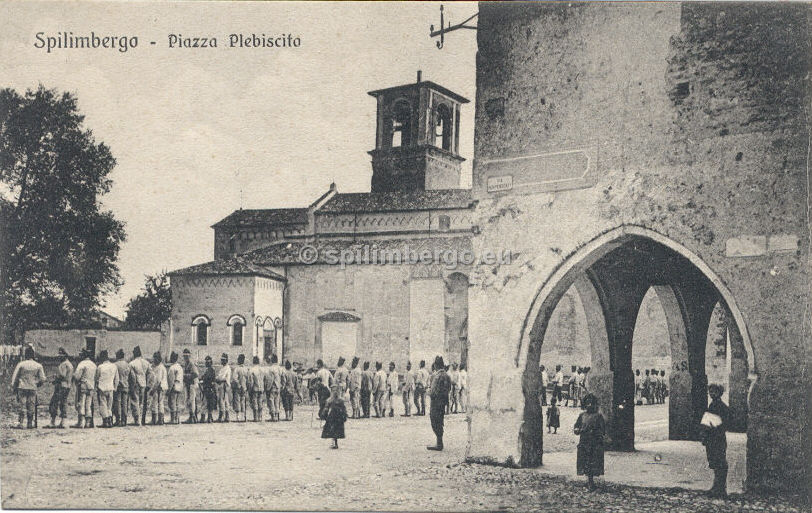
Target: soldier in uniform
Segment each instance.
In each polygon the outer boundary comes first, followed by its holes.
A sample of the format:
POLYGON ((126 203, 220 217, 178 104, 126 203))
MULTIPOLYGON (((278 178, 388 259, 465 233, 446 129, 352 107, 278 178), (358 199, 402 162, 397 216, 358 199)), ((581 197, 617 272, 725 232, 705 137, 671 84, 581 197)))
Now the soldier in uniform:
POLYGON ((386 384, 386 374, 382 369, 382 362, 376 362, 376 371, 374 376, 372 388, 373 400, 373 404, 377 419, 385 416, 386 384))
POLYGON ((12 375, 12 388, 17 398, 19 407, 18 420, 18 428, 23 428, 23 417, 27 419, 26 427, 30 429, 34 428, 34 417, 37 413, 35 408, 36 404, 36 396, 37 390, 46 380, 44 369, 41 364, 34 360, 35 353, 32 347, 26 346, 24 354, 24 359, 16 365, 12 375))
POLYGON ((183 351, 183 381, 186 397, 186 403, 189 416, 185 423, 190 424, 197 423, 198 417, 198 403, 197 399, 199 384, 199 371, 196 365, 191 360, 191 352, 187 347, 183 351))
POLYGON ((360 394, 363 373, 358 367, 359 359, 356 355, 351 362, 351 369, 349 375, 349 385, 350 401, 352 409, 352 418, 357 419, 361 417, 360 394))
POLYGON ((57 369, 57 373, 54 380, 54 392, 49 405, 49 413, 51 417, 51 425, 46 427, 63 429, 66 416, 66 409, 68 397, 70 393, 73 371, 73 367, 64 348, 60 347, 58 352, 62 359, 57 369), (60 416, 60 422, 58 426, 56 424, 56 417, 60 416))
MULTIPOLYGON (((200 379, 200 383, 203 393, 206 405, 205 422, 210 423, 212 422, 212 411, 217 408, 217 402, 216 375, 212 363, 212 358, 207 355, 204 361, 205 369, 200 379)), ((201 422, 204 422, 204 418, 201 413, 201 422)))
POLYGON ((389 371, 387 375, 386 385, 387 392, 386 397, 386 401, 389 406, 389 417, 394 417, 394 398, 398 391, 399 387, 399 374, 395 369, 395 363, 390 361, 389 367, 389 371))
POLYGON ((427 449, 437 451, 442 451, 444 447, 443 443, 444 417, 451 388, 451 381, 445 369, 445 365, 441 356, 437 356, 432 367, 433 372, 431 378, 429 386, 430 394, 430 418, 432 429, 436 437, 436 444, 433 446, 428 446, 427 449))
POLYGON ((345 357, 339 357, 334 375, 334 379, 335 385, 338 385, 340 387, 339 394, 343 397, 345 391, 348 390, 349 370, 345 366, 345 357))
POLYGON ((429 383, 429 373, 425 367, 425 360, 421 360, 419 364, 419 368, 415 375, 415 384, 414 401, 416 409, 416 415, 425 416, 425 397, 426 389, 429 383))
POLYGON ((264 392, 265 372, 263 368, 260 364, 260 360, 258 356, 254 356, 252 361, 253 365, 249 370, 249 388, 251 396, 251 403, 254 423, 262 420, 262 414, 264 399, 264 392))
POLYGON ((245 366, 245 354, 239 354, 237 360, 237 364, 232 373, 232 381, 233 407, 236 416, 236 420, 239 421, 241 412, 243 416, 242 422, 247 421, 246 415, 246 394, 248 374, 248 370, 245 366))
POLYGON ((374 377, 373 372, 369 369, 370 363, 369 361, 365 361, 363 367, 361 378, 360 394, 362 414, 364 418, 370 418, 370 406, 374 377))
POLYGON ((135 346, 132 351, 133 357, 129 364, 130 368, 130 394, 131 406, 134 419, 134 425, 138 426, 140 421, 143 425, 147 408, 146 393, 146 376, 149 368, 149 364, 142 356, 140 346, 135 346))
POLYGON ((268 405, 270 418, 267 420, 274 422, 279 421, 280 417, 281 382, 282 370, 278 363, 278 358, 276 354, 271 355, 271 364, 267 371, 266 393, 268 394, 268 405))
POLYGON ((173 351, 170 355, 170 366, 167 372, 168 390, 167 389, 168 399, 168 404, 170 412, 170 424, 179 424, 180 402, 180 398, 184 388, 183 379, 183 369, 178 362, 178 354, 173 351))
POLYGON ((229 403, 231 376, 231 368, 228 364, 228 355, 222 352, 221 359, 221 367, 218 371, 215 378, 217 399, 218 417, 217 422, 229 422, 229 403))
POLYGON ((73 375, 73 379, 76 384, 77 391, 76 400, 76 407, 78 416, 77 423, 78 424, 71 426, 75 428, 92 427, 92 395, 95 389, 95 382, 96 366, 92 359, 92 353, 84 349, 80 355, 82 359, 77 366, 73 375))
POLYGON ((293 417, 293 411, 294 399, 298 393, 298 376, 292 369, 290 361, 286 359, 284 369, 281 376, 281 396, 282 404, 286 417, 285 421, 292 421, 293 417))
POLYGON ((152 419, 151 420, 151 425, 164 425, 164 397, 168 389, 168 383, 167 370, 163 362, 162 356, 160 352, 156 351, 153 355, 153 364, 150 368, 151 379, 148 379, 148 384, 150 388, 150 398, 152 419))
POLYGON ((411 362, 407 362, 404 384, 401 390, 404 407, 404 414, 401 415, 407 417, 411 416, 411 402, 415 384, 415 374, 412 370, 411 362))
POLYGON ((99 355, 99 363, 96 373, 96 385, 100 410, 103 422, 102 427, 107 428, 113 427, 113 419, 112 415, 113 399, 114 394, 118 387, 118 368, 110 361, 107 350, 102 350, 99 355))
POLYGON ((118 385, 114 393, 113 402, 113 411, 114 425, 123 427, 127 425, 127 411, 129 407, 129 396, 130 376, 131 370, 125 356, 123 349, 118 349, 116 353, 116 358, 114 363, 117 369, 118 377, 118 385))

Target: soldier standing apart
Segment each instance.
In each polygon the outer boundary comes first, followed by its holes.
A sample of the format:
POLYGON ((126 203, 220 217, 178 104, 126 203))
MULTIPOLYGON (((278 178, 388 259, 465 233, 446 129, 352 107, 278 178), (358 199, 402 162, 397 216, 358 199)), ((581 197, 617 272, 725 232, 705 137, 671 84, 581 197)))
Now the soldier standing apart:
MULTIPOLYGON (((202 389, 206 405, 206 415, 205 422, 210 423, 212 422, 212 412, 217 406, 216 376, 212 364, 212 358, 207 355, 204 360, 205 368, 200 380, 200 384, 202 389)), ((201 422, 205 421, 201 413, 201 422)))
POLYGON ((362 371, 358 367, 359 359, 356 355, 351 362, 351 369, 349 375, 349 384, 350 402, 352 409, 352 418, 357 419, 361 417, 360 394, 362 378, 362 371))
POLYGON ((372 389, 373 399, 373 403, 377 419, 385 416, 386 386, 386 374, 382 369, 382 362, 376 362, 376 371, 374 376, 372 389))
POLYGON ((458 402, 457 402, 459 386, 459 373, 457 369, 457 365, 455 361, 451 366, 451 370, 449 372, 449 377, 451 381, 451 390, 449 399, 449 406, 446 413, 458 413, 458 402))
POLYGON ((714 483, 708 493, 711 497, 726 497, 726 485, 728 470, 728 464, 726 458, 726 429, 729 417, 729 408, 721 399, 724 389, 721 385, 713 384, 708 387, 708 391, 711 398, 711 402, 702 420, 703 435, 702 443, 705 447, 709 467, 714 471, 714 483))
POLYGON ((451 387, 451 381, 445 369, 445 365, 441 356, 437 356, 432 367, 432 373, 429 386, 430 394, 430 418, 432 429, 436 437, 436 445, 427 447, 428 450, 443 451, 443 446, 444 416, 451 387))
POLYGON ((218 416, 217 422, 229 422, 229 401, 231 377, 231 368, 228 364, 228 355, 222 352, 221 359, 221 367, 218 371, 215 379, 217 400, 218 416))
POLYGON ((92 355, 88 350, 83 350, 81 354, 82 360, 77 366, 73 375, 73 379, 77 387, 77 395, 76 406, 78 417, 77 424, 71 427, 78 428, 86 427, 88 428, 92 427, 92 395, 95 389, 95 382, 96 366, 92 359, 92 355), (83 426, 83 418, 85 422, 83 426))
POLYGON ((133 347, 133 359, 129 362, 130 372, 130 395, 132 412, 134 417, 134 425, 137 426, 144 421, 146 409, 146 375, 149 368, 149 364, 142 356, 140 346, 133 347))
POLYGON ((285 421, 292 421, 293 417, 293 411, 294 399, 298 393, 298 376, 292 369, 290 361, 286 359, 282 378, 281 393, 282 405, 286 416, 285 421))
POLYGON ((407 362, 406 371, 404 378, 404 384, 401 390, 404 407, 404 414, 400 415, 408 417, 411 416, 411 402, 415 384, 415 373, 411 370, 412 368, 411 362, 407 362))
POLYGON ((275 422, 280 420, 280 402, 282 369, 278 363, 278 358, 276 354, 271 355, 271 364, 267 372, 268 382, 266 388, 268 396, 268 405, 270 418, 267 420, 275 422))
POLYGON ((390 362, 389 367, 389 372, 387 376, 387 402, 389 406, 389 417, 394 417, 394 397, 397 393, 399 388, 399 375, 395 368, 396 366, 394 362, 390 362))
POLYGON ((113 414, 115 426, 127 426, 127 411, 129 404, 130 369, 129 364, 126 360, 123 349, 118 349, 116 353, 116 358, 114 363, 116 367, 118 376, 118 384, 113 396, 113 414))
POLYGON ((374 377, 373 372, 369 369, 370 361, 365 361, 361 375, 360 398, 363 418, 370 418, 370 406, 374 377))
POLYGON ((30 346, 26 346, 24 352, 24 359, 16 365, 12 375, 12 387, 17 399, 19 408, 17 429, 23 429, 23 418, 26 417, 27 421, 26 427, 31 430, 34 426, 34 417, 37 413, 35 408, 36 404, 36 396, 37 390, 46 380, 44 369, 42 365, 34 360, 34 350, 30 346))
POLYGON ((349 370, 345 366, 345 358, 340 356, 337 362, 337 367, 335 371, 334 376, 335 385, 339 386, 340 388, 339 392, 343 399, 344 393, 348 390, 349 370))
POLYGON ((183 350, 183 380, 186 397, 186 405, 189 416, 185 423, 190 424, 197 423, 198 408, 197 401, 197 396, 199 385, 199 372, 197 366, 191 360, 191 351, 187 348, 183 350))
POLYGON ((429 374, 425 367, 425 360, 421 360, 419 364, 419 368, 415 374, 415 383, 414 402, 416 409, 416 415, 425 416, 425 400, 426 388, 429 382, 429 374))
POLYGON ((167 370, 163 363, 161 353, 157 351, 153 354, 153 364, 150 369, 152 377, 151 382, 147 381, 150 386, 151 412, 152 416, 151 421, 151 425, 164 425, 164 396, 168 388, 168 381, 167 370))
POLYGON ((110 361, 107 350, 102 350, 99 355, 99 363, 96 374, 96 382, 98 393, 99 408, 103 422, 102 427, 107 428, 113 427, 112 409, 113 403, 113 396, 118 386, 118 369, 115 364, 110 361))
POLYGON ((468 397, 467 371, 465 365, 461 363, 459 373, 459 397, 458 402, 460 406, 461 412, 465 413, 467 411, 468 397))
POLYGON ((168 390, 168 401, 170 413, 170 424, 179 424, 180 403, 180 399, 184 386, 183 379, 184 373, 183 368, 178 362, 178 354, 173 351, 170 355, 170 366, 167 372, 168 390))
POLYGON ((71 387, 73 367, 64 348, 60 347, 58 352, 62 359, 57 369, 57 374, 54 380, 54 392, 49 405, 49 411, 51 418, 51 425, 45 427, 63 429, 66 416, 66 410, 67 402, 71 387), (58 414, 60 418, 60 422, 58 426, 56 424, 56 418, 58 414))
POLYGON ((263 368, 260 364, 260 360, 258 356, 254 356, 252 362, 253 364, 249 371, 249 388, 251 396, 251 402, 253 418, 253 422, 259 422, 262 418, 262 414, 264 398, 264 390, 265 372, 263 368))
POLYGON ((241 412, 244 419, 241 422, 247 421, 246 405, 246 396, 248 377, 248 370, 245 366, 245 354, 239 354, 237 360, 237 365, 234 370, 232 376, 233 406, 238 422, 241 412))

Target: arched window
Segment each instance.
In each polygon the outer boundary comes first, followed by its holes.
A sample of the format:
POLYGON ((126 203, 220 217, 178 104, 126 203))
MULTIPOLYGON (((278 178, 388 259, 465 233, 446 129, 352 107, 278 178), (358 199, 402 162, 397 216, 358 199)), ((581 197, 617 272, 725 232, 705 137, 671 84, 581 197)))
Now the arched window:
POLYGON ((452 115, 451 110, 446 104, 439 104, 435 111, 435 122, 434 145, 448 151, 452 151, 452 115))
POLYGON ((197 345, 207 345, 209 332, 210 320, 206 315, 201 314, 194 317, 192 321, 193 342, 197 345))
POLYGON ((228 319, 227 324, 230 333, 231 345, 236 346, 243 346, 244 329, 246 322, 244 317, 238 314, 234 314, 228 319))
POLYGON ((410 145, 411 127, 411 109, 409 103, 405 100, 400 99, 392 105, 391 120, 392 118, 391 141, 391 147, 404 147, 410 145))

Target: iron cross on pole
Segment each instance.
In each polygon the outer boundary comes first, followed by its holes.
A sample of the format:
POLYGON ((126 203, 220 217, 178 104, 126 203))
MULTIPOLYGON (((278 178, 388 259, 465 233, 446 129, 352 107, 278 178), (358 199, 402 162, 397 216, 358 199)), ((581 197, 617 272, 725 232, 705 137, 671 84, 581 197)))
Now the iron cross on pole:
POLYGON ((439 29, 435 30, 434 25, 430 25, 430 37, 433 38, 439 36, 440 40, 436 42, 437 49, 442 49, 444 45, 444 34, 459 29, 471 29, 476 30, 478 26, 466 24, 478 16, 478 11, 460 23, 452 26, 450 20, 447 26, 445 26, 444 13, 444 8, 441 3, 440 10, 440 22, 439 29))

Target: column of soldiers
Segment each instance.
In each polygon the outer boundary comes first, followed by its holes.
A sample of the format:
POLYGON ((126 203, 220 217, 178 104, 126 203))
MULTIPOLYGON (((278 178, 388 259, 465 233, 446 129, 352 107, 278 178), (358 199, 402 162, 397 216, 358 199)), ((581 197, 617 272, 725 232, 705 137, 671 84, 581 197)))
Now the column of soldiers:
MULTIPOLYGON (((295 401, 303 398, 302 379, 287 359, 281 367, 275 354, 266 359, 266 365, 261 365, 258 357, 254 357, 250 366, 246 366, 244 354, 239 355, 235 366, 231 367, 227 353, 221 355, 219 369, 215 370, 211 356, 205 356, 203 371, 192 361, 190 349, 184 349, 181 362, 174 351, 165 363, 160 352, 155 352, 149 360, 142 355, 140 347, 136 346, 129 361, 121 348, 111 357, 105 349, 95 359, 92 352, 82 351, 75 369, 65 348, 59 348, 60 362, 53 380, 54 390, 49 407, 51 422, 48 428, 65 428, 68 398, 73 389, 77 416, 76 428, 92 428, 98 411, 104 428, 112 427, 180 424, 181 406, 185 398, 188 417, 183 423, 230 422, 232 412, 236 421, 246 422, 248 407, 252 410, 252 422, 262 422, 267 407, 268 421, 286 421, 292 421, 295 401)), ((356 356, 347 370, 343 356, 332 374, 320 359, 311 386, 316 388, 320 417, 324 416, 324 406, 332 388, 337 386, 350 403, 353 419, 394 416, 396 402, 402 402, 405 417, 418 416, 426 416, 426 395, 430 393, 436 404, 443 404, 443 414, 466 412, 468 399, 468 378, 465 366, 454 364, 432 371, 442 371, 450 383, 442 399, 435 397, 437 390, 431 390, 431 376, 423 359, 415 371, 408 362, 402 380, 394 362, 390 362, 386 373, 381 362, 375 362, 374 373, 368 361, 362 365, 356 356)), ((47 381, 42 365, 34 360, 34 350, 28 347, 23 360, 16 367, 11 381, 20 406, 19 426, 28 417, 28 427, 36 427, 36 390, 47 381)))
POLYGON ((644 375, 641 375, 640 369, 635 369, 635 402, 639 405, 643 405, 643 399, 645 399, 647 404, 663 404, 668 394, 668 387, 664 370, 646 369, 644 375))
MULTIPOLYGON (((317 362, 317 370, 308 387, 315 389, 315 394, 318 399, 320 418, 324 413, 324 407, 332 389, 337 386, 351 407, 350 419, 394 417, 395 406, 399 398, 403 405, 403 412, 400 416, 411 417, 414 405, 414 416, 426 416, 426 395, 429 390, 430 373, 426 368, 426 360, 420 360, 418 369, 413 369, 411 362, 407 362, 405 372, 399 373, 394 362, 389 362, 387 372, 380 361, 374 362, 374 372, 370 367, 373 362, 365 361, 362 366, 358 357, 352 359, 349 370, 345 365, 346 359, 340 356, 334 373, 328 370, 320 358, 317 362)), ((465 366, 454 363, 450 366, 444 366, 451 383, 447 396, 444 413, 465 413, 468 401, 468 378, 465 366)))
MULTIPOLYGON (((160 352, 155 352, 150 361, 143 357, 140 347, 136 345, 129 362, 120 348, 112 358, 105 349, 94 359, 93 353, 83 350, 75 369, 64 347, 59 349, 60 362, 53 380, 54 390, 49 407, 51 423, 47 428, 64 428, 70 391, 74 390, 77 421, 73 428, 95 428, 96 411, 101 415, 102 427, 179 424, 183 397, 189 417, 184 423, 212 422, 214 410, 218 413, 217 422, 229 422, 231 410, 235 415, 235 420, 245 422, 250 404, 255 422, 263 420, 263 410, 266 403, 270 417, 267 421, 279 421, 283 409, 286 421, 292 421, 295 398, 300 397, 301 379, 287 360, 282 368, 275 354, 265 360, 268 365, 261 366, 258 358, 254 356, 251 368, 246 366, 244 354, 238 356, 237 365, 232 368, 225 353, 221 357, 221 366, 215 373, 210 356, 205 357, 205 367, 202 373, 191 359, 191 351, 183 350, 183 361, 179 363, 177 353, 172 352, 168 362, 164 362, 160 352)), ((36 428, 37 391, 46 381, 44 369, 34 358, 33 348, 27 347, 21 362, 16 365, 12 378, 12 387, 19 404, 19 428, 27 418, 27 428, 36 428)))

